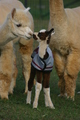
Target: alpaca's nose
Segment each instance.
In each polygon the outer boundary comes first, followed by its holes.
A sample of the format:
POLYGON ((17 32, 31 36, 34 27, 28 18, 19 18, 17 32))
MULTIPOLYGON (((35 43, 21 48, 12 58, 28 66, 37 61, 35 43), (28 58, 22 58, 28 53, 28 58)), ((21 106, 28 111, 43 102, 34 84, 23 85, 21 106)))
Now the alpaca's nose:
POLYGON ((38 39, 35 34, 33 34, 33 37, 36 41, 38 39))
POLYGON ((33 32, 31 30, 29 33, 30 36, 33 36, 33 32))

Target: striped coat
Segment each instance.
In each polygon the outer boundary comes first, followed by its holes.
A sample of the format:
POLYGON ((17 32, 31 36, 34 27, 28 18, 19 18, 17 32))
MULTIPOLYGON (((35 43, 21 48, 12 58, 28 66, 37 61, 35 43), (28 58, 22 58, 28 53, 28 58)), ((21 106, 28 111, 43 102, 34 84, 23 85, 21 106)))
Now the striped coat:
POLYGON ((32 61, 31 65, 36 69, 40 71, 47 72, 48 72, 52 71, 53 67, 53 63, 54 61, 52 52, 50 48, 48 46, 47 49, 48 57, 49 58, 45 59, 40 58, 38 52, 39 48, 40 47, 36 48, 33 52, 31 56, 32 57, 32 61))

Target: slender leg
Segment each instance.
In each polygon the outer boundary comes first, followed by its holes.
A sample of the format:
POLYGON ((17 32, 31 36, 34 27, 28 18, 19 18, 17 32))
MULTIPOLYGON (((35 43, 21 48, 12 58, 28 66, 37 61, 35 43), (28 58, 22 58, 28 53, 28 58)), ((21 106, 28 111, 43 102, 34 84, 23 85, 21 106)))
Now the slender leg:
POLYGON ((10 95, 11 94, 13 94, 13 90, 16 85, 16 80, 18 72, 17 66, 16 63, 16 57, 14 53, 13 54, 13 73, 11 82, 9 90, 10 95))
POLYGON ((58 85, 60 89, 60 94, 57 96, 65 96, 66 92, 65 94, 65 81, 63 75, 59 75, 59 80, 58 85))
POLYGON ((28 91, 27 93, 26 104, 31 104, 31 95, 32 91, 28 91))
POLYGON ((36 71, 37 83, 36 81, 35 92, 35 98, 33 104, 33 108, 37 108, 38 104, 39 95, 42 88, 42 72, 38 71, 36 71))
POLYGON ((31 69, 30 78, 28 82, 28 90, 26 102, 27 104, 31 104, 31 93, 34 82, 34 77, 35 79, 36 72, 35 68, 31 66, 31 69))
POLYGON ((78 74, 78 73, 80 69, 80 58, 79 51, 73 50, 70 55, 68 55, 66 67, 64 76, 65 82, 65 89, 68 96, 69 97, 70 97, 74 100, 75 91, 76 87, 76 81, 78 74))
POLYGON ((11 42, 9 43, 3 47, 1 54, 0 61, 0 94, 1 98, 9 99, 8 98, 8 94, 11 82, 12 78, 13 68, 13 59, 12 61, 13 57, 13 43, 11 42))
POLYGON ((50 93, 50 88, 43 88, 45 97, 45 106, 47 107, 51 107, 49 108, 55 109, 55 108, 51 100, 50 93))
POLYGON ((30 75, 31 61, 32 47, 33 49, 32 45, 33 47, 33 40, 32 39, 28 41, 24 40, 26 39, 21 39, 20 42, 19 46, 20 44, 20 51, 22 59, 23 65, 23 72, 25 79, 25 84, 26 82, 25 89, 25 93, 27 93, 28 89, 28 82, 30 75))
POLYGON ((64 77, 65 63, 65 58, 59 55, 59 53, 55 52, 53 54, 54 58, 54 62, 55 66, 59 79, 58 85, 60 89, 60 95, 58 96, 64 96, 65 94, 65 82, 64 77))
POLYGON ((35 92, 35 98, 33 104, 33 108, 37 108, 38 104, 39 95, 42 88, 42 84, 37 82, 36 81, 35 92))
POLYGON ((49 83, 50 77, 50 73, 44 73, 43 76, 43 88, 45 99, 45 104, 46 108, 47 106, 51 108, 55 109, 55 108, 51 100, 50 93, 49 83))

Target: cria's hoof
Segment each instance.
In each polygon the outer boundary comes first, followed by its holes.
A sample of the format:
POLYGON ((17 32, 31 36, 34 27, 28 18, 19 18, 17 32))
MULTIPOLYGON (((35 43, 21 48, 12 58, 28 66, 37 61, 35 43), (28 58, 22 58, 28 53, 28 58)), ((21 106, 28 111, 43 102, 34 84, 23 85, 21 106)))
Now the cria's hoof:
POLYGON ((32 103, 26 102, 27 105, 30 105, 32 103))
POLYGON ((55 109, 55 107, 53 106, 48 106, 52 109, 55 109))
POLYGON ((31 102, 27 100, 26 99, 26 104, 31 104, 31 102))
POLYGON ((37 108, 37 104, 34 102, 33 104, 33 108, 37 108))

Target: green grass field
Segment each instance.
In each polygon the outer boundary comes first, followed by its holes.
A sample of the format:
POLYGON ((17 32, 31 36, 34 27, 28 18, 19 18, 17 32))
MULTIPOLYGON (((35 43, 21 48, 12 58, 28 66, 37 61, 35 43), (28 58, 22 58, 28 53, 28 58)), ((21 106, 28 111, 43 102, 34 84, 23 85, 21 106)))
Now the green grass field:
MULTIPOLYGON (((51 74, 50 82, 51 94, 52 102, 54 103, 55 109, 55 110, 48 108, 45 107, 44 100, 44 95, 42 90, 40 96, 39 100, 39 104, 37 109, 33 109, 32 107, 32 103, 31 105, 27 105, 26 102, 26 95, 24 94, 24 90, 25 84, 24 79, 22 75, 21 69, 19 69, 19 75, 18 73, 16 88, 14 89, 14 93, 13 95, 9 95, 9 100, 1 100, 0 98, 0 120, 80 120, 80 95, 77 94, 77 91, 80 90, 80 73, 77 80, 77 87, 76 92, 75 99, 74 103, 73 101, 69 99, 63 98, 58 97, 59 91, 59 89, 57 85, 58 81, 58 78, 54 67, 53 70, 51 74)), ((34 97, 35 87, 33 87, 32 96, 32 102, 33 104, 34 97)))
MULTIPOLYGON (((50 109, 45 107, 44 97, 43 90, 41 92, 39 100, 39 104, 37 109, 33 109, 32 104, 30 105, 26 105, 26 96, 24 93, 25 86, 25 82, 24 78, 22 74, 22 63, 20 57, 20 55, 17 50, 16 55, 17 53, 17 58, 18 74, 16 84, 16 86, 14 90, 14 94, 13 95, 9 95, 9 100, 1 100, 0 98, 0 120, 80 120, 80 94, 77 94, 77 93, 80 89, 80 73, 79 73, 76 84, 75 101, 73 101, 69 99, 58 97, 58 95, 60 92, 58 86, 58 80, 59 80, 54 66, 52 71, 50 81, 51 95, 52 101, 55 107, 55 110, 50 109)), ((44 17, 44 14, 45 14, 48 13, 48 0, 43 1, 44 4, 42 8, 43 8, 44 13, 41 14, 40 12, 39 5, 39 0, 28 0, 28 6, 32 7, 31 8, 31 10, 30 10, 34 18, 35 27, 35 31, 37 31, 43 28, 45 28, 47 29, 48 24, 49 16, 44 17), (44 10, 44 6, 46 3, 46 10, 44 10), (43 18, 41 18, 41 15, 43 15, 43 18), (33 2, 36 1, 35 3, 33 2)), ((78 3, 77 0, 76 0, 76 4, 69 5, 67 4, 75 0, 64 0, 65 5, 68 5, 68 7, 72 7, 80 5, 80 0, 78 3)), ((33 87, 32 96, 32 102, 33 104, 34 97, 35 87, 33 87)), ((37 45, 37 43, 34 43, 34 49, 37 45)), ((16 44, 16 49, 19 49, 18 48, 18 44, 16 44)))

